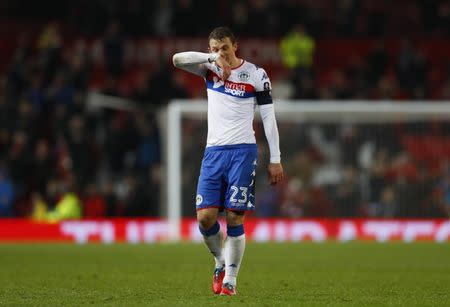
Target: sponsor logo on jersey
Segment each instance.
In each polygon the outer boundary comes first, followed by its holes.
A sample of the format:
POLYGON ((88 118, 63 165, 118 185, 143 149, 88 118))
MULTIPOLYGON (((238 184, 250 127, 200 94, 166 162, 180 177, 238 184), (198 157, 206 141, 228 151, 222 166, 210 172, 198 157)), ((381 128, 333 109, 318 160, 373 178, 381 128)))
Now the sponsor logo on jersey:
POLYGON ((245 71, 243 71, 238 74, 238 79, 242 81, 246 81, 249 80, 250 76, 251 75, 247 72, 245 71))
POLYGON ((219 92, 232 96, 236 97, 245 98, 254 97, 254 88, 252 84, 246 83, 240 83, 227 80, 225 81, 213 72, 213 71, 209 71, 205 79, 207 86, 207 88, 219 92))
POLYGON ((246 88, 244 84, 233 83, 231 82, 226 81, 224 85, 224 92, 227 93, 228 93, 234 96, 238 96, 243 97, 246 91, 246 88))

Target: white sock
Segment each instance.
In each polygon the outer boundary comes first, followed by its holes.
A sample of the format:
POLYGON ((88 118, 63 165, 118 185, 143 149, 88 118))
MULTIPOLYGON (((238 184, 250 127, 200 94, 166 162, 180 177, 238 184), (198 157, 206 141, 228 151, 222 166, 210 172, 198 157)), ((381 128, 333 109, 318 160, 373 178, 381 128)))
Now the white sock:
POLYGON ((225 241, 224 252, 226 268, 223 283, 229 283, 235 286, 238 273, 243 256, 245 248, 245 234, 235 237, 229 235, 225 241))
POLYGON ((215 234, 210 236, 203 236, 205 244, 213 255, 215 260, 215 266, 218 267, 222 267, 225 265, 225 261, 223 255, 223 234, 221 230, 215 234))

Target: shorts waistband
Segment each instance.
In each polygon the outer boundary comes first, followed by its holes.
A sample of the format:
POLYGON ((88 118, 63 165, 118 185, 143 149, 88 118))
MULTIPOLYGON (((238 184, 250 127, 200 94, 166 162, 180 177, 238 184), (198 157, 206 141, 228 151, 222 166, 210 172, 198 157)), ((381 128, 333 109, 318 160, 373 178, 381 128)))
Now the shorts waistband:
POLYGON ((206 147, 205 151, 216 151, 241 149, 257 149, 257 144, 234 144, 232 145, 226 145, 212 146, 206 147))

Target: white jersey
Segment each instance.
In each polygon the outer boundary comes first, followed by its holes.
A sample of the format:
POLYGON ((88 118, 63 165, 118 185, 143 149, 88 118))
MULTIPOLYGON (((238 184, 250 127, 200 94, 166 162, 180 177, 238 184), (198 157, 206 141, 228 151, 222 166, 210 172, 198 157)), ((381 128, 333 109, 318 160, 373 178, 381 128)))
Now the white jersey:
POLYGON ((208 126, 207 147, 220 145, 247 144, 256 143, 253 127, 254 114, 257 103, 257 92, 267 92, 271 90, 271 84, 265 70, 249 62, 243 60, 241 65, 231 70, 231 74, 225 82, 219 77, 221 74, 221 68, 214 63, 204 63, 207 70, 204 76, 207 88, 208 104, 208 126))
POLYGON ((273 102, 271 96, 271 86, 270 81, 264 69, 243 60, 241 65, 231 70, 231 74, 226 81, 221 79, 221 69, 213 62, 218 58, 218 53, 204 53, 192 51, 177 53, 173 56, 173 62, 175 66, 197 75, 204 77, 207 86, 208 102, 208 128, 207 147, 224 145, 247 144, 256 144, 253 127, 253 123, 255 108, 258 103, 266 137, 269 145, 271 163, 280 163, 281 155, 279 147, 279 138, 273 102))

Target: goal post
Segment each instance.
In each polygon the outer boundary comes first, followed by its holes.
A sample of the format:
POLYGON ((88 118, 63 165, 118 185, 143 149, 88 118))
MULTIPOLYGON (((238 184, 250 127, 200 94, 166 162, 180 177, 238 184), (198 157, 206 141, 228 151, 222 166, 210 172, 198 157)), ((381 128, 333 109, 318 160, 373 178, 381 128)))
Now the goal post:
POLYGON ((166 151, 167 157, 166 159, 167 167, 166 197, 168 205, 167 210, 167 216, 169 227, 169 241, 176 241, 180 239, 181 203, 181 144, 182 140, 181 135, 181 123, 183 116, 190 115, 195 115, 205 117, 207 112, 207 106, 206 101, 200 100, 196 101, 186 100, 175 100, 168 104, 167 121, 167 147, 166 151))
MULTIPOLYGON (((397 102, 379 101, 276 101, 275 110, 278 122, 283 121, 299 123, 316 123, 325 124, 334 123, 367 124, 406 122, 414 122, 424 120, 437 120, 448 121, 450 117, 450 102, 446 101, 437 102, 431 101, 422 101, 418 102, 408 101, 397 102)), ((166 180, 167 217, 169 228, 169 240, 174 241, 180 240, 181 234, 182 204, 182 144, 183 140, 182 133, 182 120, 188 118, 206 120, 207 110, 207 100, 197 99, 199 100, 172 100, 167 107, 166 137, 167 145, 166 151, 167 173, 166 180)), ((258 111, 254 119, 260 121, 258 111)), ((194 206, 195 195, 192 195, 192 206, 194 206)), ((203 148, 198 148, 199 155, 203 152, 203 148)))

